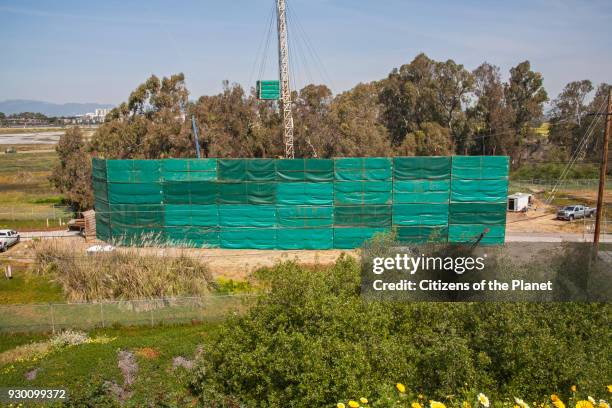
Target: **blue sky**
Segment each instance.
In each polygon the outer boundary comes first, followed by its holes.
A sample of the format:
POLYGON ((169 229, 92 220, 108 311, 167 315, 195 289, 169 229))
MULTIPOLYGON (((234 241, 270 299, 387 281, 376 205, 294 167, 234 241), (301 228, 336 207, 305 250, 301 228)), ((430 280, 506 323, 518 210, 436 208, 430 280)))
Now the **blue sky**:
MULTIPOLYGON (((122 1, 57 1, 0 0, 0 99, 35 99, 53 102, 85 102, 118 103, 126 99, 130 91, 152 74, 161 76, 184 71, 192 98, 220 92, 224 78, 249 87, 258 79, 263 52, 258 50, 265 35, 274 0, 122 1)), ((587 78, 596 82, 612 82, 612 1, 536 0, 479 1, 339 0, 287 0, 291 11, 292 65, 295 84, 299 87, 308 82, 329 82, 334 92, 346 90, 358 83, 384 78, 392 68, 411 61, 416 54, 424 52, 434 59, 452 59, 472 70, 485 60, 500 66, 505 78, 509 68, 526 59, 530 59, 533 68, 543 73, 548 94, 554 98, 567 82, 587 78), (308 43, 316 52, 309 52, 308 43)), ((273 32, 264 78, 276 77, 276 38, 273 32)))

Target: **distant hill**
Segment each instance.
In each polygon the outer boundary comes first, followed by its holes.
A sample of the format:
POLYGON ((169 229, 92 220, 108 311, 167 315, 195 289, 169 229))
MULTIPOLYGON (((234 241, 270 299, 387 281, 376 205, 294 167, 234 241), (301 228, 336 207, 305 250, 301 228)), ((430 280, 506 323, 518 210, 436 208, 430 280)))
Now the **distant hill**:
POLYGON ((0 111, 8 115, 17 113, 26 112, 41 113, 49 117, 56 116, 73 116, 95 111, 95 109, 113 108, 114 106, 109 104, 89 103, 70 103, 60 104, 34 100, 19 100, 10 100, 0 101, 0 111))

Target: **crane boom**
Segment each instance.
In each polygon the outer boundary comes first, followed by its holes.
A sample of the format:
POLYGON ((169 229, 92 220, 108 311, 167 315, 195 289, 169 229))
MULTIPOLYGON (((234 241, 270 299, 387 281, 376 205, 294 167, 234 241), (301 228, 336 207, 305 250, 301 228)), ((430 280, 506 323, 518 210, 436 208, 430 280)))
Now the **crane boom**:
POLYGON ((286 17, 286 7, 285 0, 277 0, 277 22, 279 58, 279 71, 281 88, 280 101, 283 114, 285 153, 285 157, 293 159, 294 155, 293 122, 292 111, 291 94, 289 78, 289 56, 286 17))

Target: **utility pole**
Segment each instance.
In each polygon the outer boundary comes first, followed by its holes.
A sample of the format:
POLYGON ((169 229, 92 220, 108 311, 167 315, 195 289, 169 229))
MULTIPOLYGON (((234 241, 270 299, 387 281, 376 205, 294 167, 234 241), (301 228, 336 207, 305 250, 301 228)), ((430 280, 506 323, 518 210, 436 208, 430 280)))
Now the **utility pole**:
POLYGON ((291 93, 289 81, 289 56, 287 30, 286 17, 286 7, 285 0, 277 0, 277 22, 279 58, 279 69, 281 90, 280 101, 283 114, 285 153, 285 157, 293 159, 294 157, 293 121, 292 112, 291 93))
POLYGON ((596 212, 595 230, 594 234, 593 245, 595 254, 597 254, 599 244, 600 236, 601 221, 603 215, 605 182, 607 169, 608 153, 608 147, 610 138, 610 134, 612 130, 612 87, 609 88, 606 120, 605 125, 605 129, 602 153, 602 161, 600 170, 600 174, 597 205, 596 212))
POLYGON ((192 127, 194 135, 194 139, 195 143, 197 158, 199 159, 201 158, 200 153, 200 148, 199 144, 198 133, 194 115, 192 115, 192 127))

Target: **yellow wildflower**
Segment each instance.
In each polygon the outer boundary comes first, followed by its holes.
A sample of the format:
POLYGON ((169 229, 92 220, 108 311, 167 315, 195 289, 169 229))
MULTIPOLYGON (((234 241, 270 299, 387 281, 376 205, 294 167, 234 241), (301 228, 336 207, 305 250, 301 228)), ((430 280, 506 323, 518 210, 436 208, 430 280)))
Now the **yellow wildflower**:
POLYGON ((346 408, 345 404, 341 402, 337 403, 337 408, 346 408))
POLYGON ((411 408, 423 408, 422 405, 418 402, 412 402, 411 404, 411 408))
POLYGON ((600 400, 598 406, 598 408, 610 408, 610 405, 604 400, 600 400))
POLYGON ((559 401, 559 397, 555 394, 552 394, 551 397, 550 397, 553 402, 555 401, 559 401))
POLYGON ((490 402, 488 398, 485 394, 481 393, 479 393, 477 397, 480 404, 486 408, 487 408, 490 406, 490 402))
POLYGON ((612 385, 607 385, 608 392, 611 393, 612 393, 612 385))
POLYGON ((446 407, 444 403, 432 400, 430 400, 430 408, 446 408, 446 407))
POLYGON ((590 400, 593 398, 589 397, 589 400, 581 400, 576 403, 575 407, 578 408, 594 408, 594 405, 590 400))
POLYGON ((364 397, 362 397, 361 396, 360 401, 362 404, 366 404, 368 403, 368 399, 364 397))
POLYGON ((350 400, 348 403, 349 407, 354 408, 359 408, 359 403, 353 400, 350 400))
POLYGON ((462 408, 470 408, 470 406, 469 402, 465 401, 463 401, 462 404, 462 408))
POLYGON ((397 383, 396 386, 397 390, 401 393, 405 393, 406 389, 404 385, 401 383, 397 383))
POLYGON ((557 397, 557 399, 552 401, 555 408, 565 408, 565 404, 557 397))
POLYGON ((577 391, 577 387, 576 385, 572 385, 570 388, 571 392, 575 393, 577 391))

